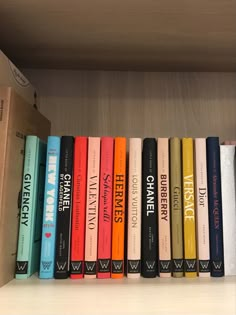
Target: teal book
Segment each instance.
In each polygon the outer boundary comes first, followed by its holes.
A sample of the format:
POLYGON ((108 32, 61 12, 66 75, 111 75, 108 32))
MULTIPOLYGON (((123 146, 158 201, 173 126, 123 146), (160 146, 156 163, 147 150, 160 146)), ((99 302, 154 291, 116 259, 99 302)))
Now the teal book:
POLYGON ((45 174, 46 154, 46 144, 37 137, 35 136, 26 136, 25 154, 22 187, 21 209, 20 214, 20 218, 18 242, 16 268, 16 272, 15 277, 18 279, 25 279, 29 277, 39 269, 40 249, 41 244, 42 222, 44 195, 45 174))

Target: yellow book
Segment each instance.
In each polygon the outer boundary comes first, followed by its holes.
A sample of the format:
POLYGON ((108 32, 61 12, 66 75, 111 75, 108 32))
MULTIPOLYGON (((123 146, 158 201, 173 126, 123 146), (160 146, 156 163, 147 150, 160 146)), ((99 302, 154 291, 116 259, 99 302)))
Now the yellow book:
POLYGON ((196 246, 195 223, 195 216, 194 193, 194 184, 193 151, 193 138, 182 138, 182 147, 183 179, 183 195, 184 217, 184 268, 186 277, 192 278, 197 276, 196 251, 196 246))

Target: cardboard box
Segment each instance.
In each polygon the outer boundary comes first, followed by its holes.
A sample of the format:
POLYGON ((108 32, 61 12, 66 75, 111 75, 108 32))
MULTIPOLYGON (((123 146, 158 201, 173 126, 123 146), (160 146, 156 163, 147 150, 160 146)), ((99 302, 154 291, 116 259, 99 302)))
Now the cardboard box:
POLYGON ((38 106, 38 101, 36 89, 34 88, 28 80, 21 72, 7 57, 0 49, 0 86, 7 86, 11 87, 20 95, 30 104, 36 106, 38 106))

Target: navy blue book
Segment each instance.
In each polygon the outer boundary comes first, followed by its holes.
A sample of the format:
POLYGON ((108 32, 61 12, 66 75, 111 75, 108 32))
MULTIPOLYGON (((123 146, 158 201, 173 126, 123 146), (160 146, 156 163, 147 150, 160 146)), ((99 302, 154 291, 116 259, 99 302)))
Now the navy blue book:
POLYGON ((157 144, 156 139, 152 138, 146 138, 143 142, 142 165, 142 226, 141 249, 141 273, 143 277, 148 278, 152 278, 157 276, 157 260, 158 256, 157 251, 158 251, 157 240, 157 144))
POLYGON ((220 164, 220 154, 219 137, 208 137, 206 141, 207 147, 207 151, 208 191, 209 215, 210 248, 211 270, 211 277, 219 277, 224 276, 224 262, 223 239, 222 209, 221 181, 220 164))

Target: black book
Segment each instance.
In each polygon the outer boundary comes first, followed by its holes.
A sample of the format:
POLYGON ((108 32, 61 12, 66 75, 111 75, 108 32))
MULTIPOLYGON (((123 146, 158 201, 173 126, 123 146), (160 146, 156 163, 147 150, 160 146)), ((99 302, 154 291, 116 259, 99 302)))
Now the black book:
POLYGON ((220 160, 220 154, 219 137, 208 137, 206 141, 207 151, 208 191, 209 217, 209 224, 210 246, 211 273, 211 276, 215 277, 219 277, 224 276, 224 262, 223 239, 222 209, 221 183, 220 160))
POLYGON ((72 181, 73 159, 74 138, 71 136, 62 136, 61 139, 60 164, 59 173, 59 180, 57 216, 56 235, 55 264, 54 278, 58 279, 66 279, 69 275, 70 244, 71 217, 72 195, 72 181))
POLYGON ((157 144, 156 139, 152 138, 146 138, 143 142, 142 165, 142 226, 141 249, 141 275, 146 278, 151 278, 156 277, 157 273, 157 260, 158 256, 157 235, 157 144))

